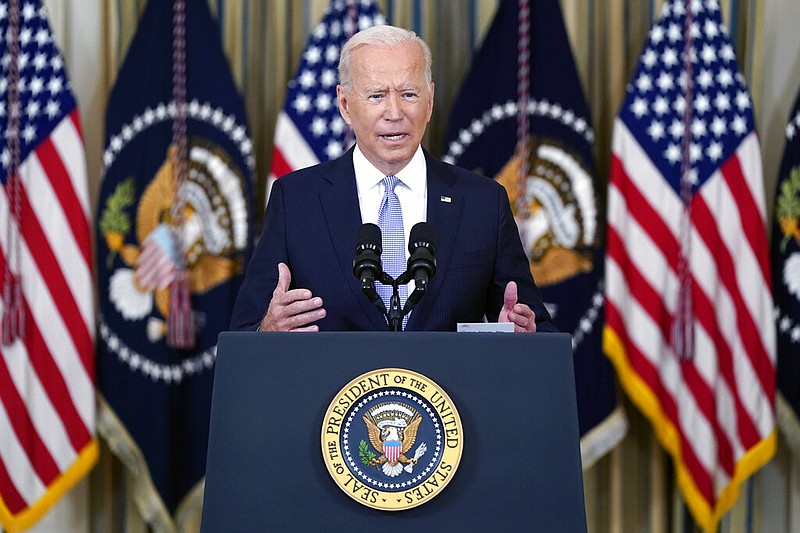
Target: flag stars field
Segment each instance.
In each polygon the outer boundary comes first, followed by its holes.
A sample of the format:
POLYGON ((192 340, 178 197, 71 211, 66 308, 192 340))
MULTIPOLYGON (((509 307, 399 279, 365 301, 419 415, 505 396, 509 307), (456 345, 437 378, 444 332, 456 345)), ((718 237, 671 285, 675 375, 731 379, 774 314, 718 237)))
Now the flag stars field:
MULTIPOLYGON (((727 29, 706 16, 705 20, 694 20, 690 31, 700 40, 689 51, 696 74, 692 85, 694 118, 690 126, 692 146, 691 151, 692 162, 700 164, 699 179, 704 179, 717 162, 725 156, 726 137, 743 138, 752 127, 747 118, 752 104, 742 76, 732 74, 736 69, 732 47, 727 43, 727 29)), ((638 73, 627 90, 633 97, 628 113, 640 121, 651 115, 664 116, 668 113, 669 101, 673 102, 674 119, 669 127, 670 136, 675 140, 675 144, 668 143, 663 126, 649 118, 644 126, 651 145, 645 147, 650 153, 662 153, 669 165, 678 166, 682 160, 679 150, 684 131, 682 119, 686 104, 683 94, 686 89, 686 73, 683 68, 681 22, 676 20, 664 25, 657 25, 650 31, 650 40, 642 56, 638 73)), ((713 3, 698 2, 693 8, 694 13, 712 13, 719 10, 713 3)), ((667 3, 663 11, 665 17, 681 17, 684 11, 676 5, 667 3)))
POLYGON ((352 141, 347 135, 347 129, 338 112, 335 89, 338 80, 337 69, 340 49, 355 30, 386 22, 372 1, 363 1, 353 5, 354 12, 347 2, 332 2, 326 11, 321 22, 315 26, 309 37, 294 79, 289 82, 285 106, 278 120, 275 136, 275 154, 269 180, 277 178, 292 170, 308 166, 340 156, 346 148, 345 144, 352 141))

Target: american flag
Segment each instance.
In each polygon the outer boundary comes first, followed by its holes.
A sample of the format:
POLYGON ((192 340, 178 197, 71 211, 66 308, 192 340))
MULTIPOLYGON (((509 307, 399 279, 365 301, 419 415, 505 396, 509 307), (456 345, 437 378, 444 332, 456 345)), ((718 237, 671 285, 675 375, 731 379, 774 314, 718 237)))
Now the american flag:
POLYGON ((742 482, 770 459, 774 452, 775 329, 773 318, 764 191, 759 143, 755 131, 752 104, 716 0, 669 0, 653 26, 614 127, 608 203, 608 241, 606 261, 606 327, 603 346, 616 367, 625 391, 652 422, 658 439, 673 457, 679 488, 696 522, 706 531, 714 532, 722 515, 735 503, 742 482))
POLYGON ((372 0, 334 0, 329 5, 322 20, 311 32, 295 76, 290 82, 284 108, 278 116, 275 133, 272 167, 269 178, 269 183, 289 172, 339 157, 354 140, 349 129, 339 114, 336 93, 338 60, 341 48, 354 33, 369 26, 384 24, 385 20, 372 0))
MULTIPOLYGON (((0 194, 0 267, 5 283, 14 278, 21 282, 25 329, 9 340, 10 331, 3 331, 8 343, 0 344, 0 525, 13 532, 30 526, 91 469, 99 455, 95 434, 93 278, 87 179, 78 112, 61 57, 51 34, 46 11, 38 0, 4 1, 0 2, 0 56, 2 60, 0 83, 0 129, 4 147, 0 156, 4 194, 0 194), (15 181, 9 173, 15 164, 14 150, 9 148, 14 126, 14 109, 19 109, 19 170, 15 181)), ((6 312, 10 303, 7 293, 0 306, 6 312)))

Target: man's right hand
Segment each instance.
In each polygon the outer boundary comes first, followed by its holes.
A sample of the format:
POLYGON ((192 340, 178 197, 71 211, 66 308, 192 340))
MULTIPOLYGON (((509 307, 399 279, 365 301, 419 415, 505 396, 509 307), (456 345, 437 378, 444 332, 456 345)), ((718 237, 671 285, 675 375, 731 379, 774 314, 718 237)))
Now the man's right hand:
POLYGON ((278 282, 275 289, 266 314, 259 325, 258 331, 291 331, 310 332, 319 330, 318 325, 307 325, 326 317, 326 311, 322 307, 323 303, 321 298, 313 296, 309 289, 289 289, 291 282, 291 273, 287 265, 283 263, 278 263, 278 282))

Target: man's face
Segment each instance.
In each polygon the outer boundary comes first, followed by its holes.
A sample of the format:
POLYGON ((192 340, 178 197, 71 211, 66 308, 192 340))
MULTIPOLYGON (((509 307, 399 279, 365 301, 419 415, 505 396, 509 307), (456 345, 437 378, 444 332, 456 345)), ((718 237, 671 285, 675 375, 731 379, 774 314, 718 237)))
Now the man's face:
POLYGON ((420 144, 432 112, 433 102, 433 84, 426 84, 424 73, 424 56, 419 46, 413 43, 395 47, 362 46, 354 50, 351 59, 352 84, 348 93, 341 85, 336 88, 341 116, 353 128, 359 147, 369 161, 386 175, 394 175, 408 164, 420 144))

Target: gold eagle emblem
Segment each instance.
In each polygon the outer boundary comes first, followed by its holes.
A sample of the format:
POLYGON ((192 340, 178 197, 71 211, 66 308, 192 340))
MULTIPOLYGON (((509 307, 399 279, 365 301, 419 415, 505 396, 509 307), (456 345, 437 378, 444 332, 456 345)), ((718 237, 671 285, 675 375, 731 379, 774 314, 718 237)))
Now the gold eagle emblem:
POLYGON ((418 447, 413 458, 405 457, 416 441, 418 429, 422 419, 421 415, 413 408, 405 404, 396 402, 389 402, 376 405, 361 417, 366 426, 370 442, 374 449, 380 453, 379 457, 370 459, 369 464, 373 466, 381 465, 383 473, 391 477, 399 475, 404 469, 408 472, 412 471, 414 465, 418 464, 418 459, 425 453, 427 446, 423 443, 418 447))
POLYGON ((521 159, 514 154, 494 179, 506 188, 524 248, 529 258, 531 272, 539 287, 553 285, 593 269, 591 254, 586 252, 587 248, 595 245, 597 237, 597 207, 591 177, 577 154, 552 142, 536 140, 530 148, 529 175, 521 176, 521 159))

